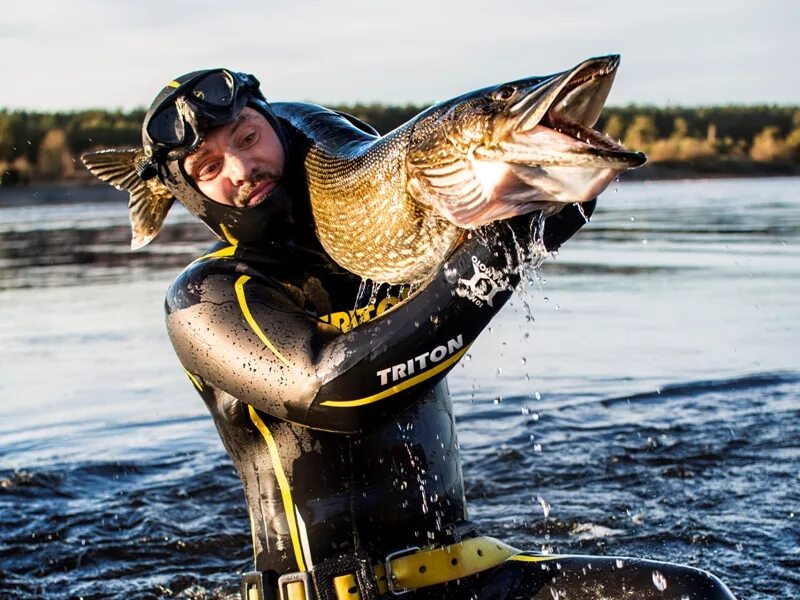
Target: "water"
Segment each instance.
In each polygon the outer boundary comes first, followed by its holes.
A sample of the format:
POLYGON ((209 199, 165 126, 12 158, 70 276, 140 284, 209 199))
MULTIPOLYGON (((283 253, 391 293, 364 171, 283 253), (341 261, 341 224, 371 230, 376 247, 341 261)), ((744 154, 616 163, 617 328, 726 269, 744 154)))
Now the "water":
MULTIPOLYGON (((622 184, 604 194, 593 222, 542 268, 525 296, 503 311, 449 378, 457 413, 471 515, 487 532, 526 549, 652 557, 714 570, 743 599, 791 598, 800 595, 800 318, 800 210, 797 178, 622 184)), ((206 246, 209 234, 177 207, 158 241, 145 251, 131 254, 124 195, 109 203, 105 189, 0 190, 0 525, 0 598, 122 597, 231 598, 250 559, 248 522, 240 486, 203 406, 174 358, 163 327, 162 298, 171 278, 206 246)))

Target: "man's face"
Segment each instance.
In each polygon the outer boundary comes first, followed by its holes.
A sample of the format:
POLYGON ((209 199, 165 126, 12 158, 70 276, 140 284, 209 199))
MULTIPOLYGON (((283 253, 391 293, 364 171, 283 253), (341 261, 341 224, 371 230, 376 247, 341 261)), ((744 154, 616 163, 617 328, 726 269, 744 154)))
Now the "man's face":
POLYGON ((253 109, 246 106, 233 122, 209 132, 195 152, 185 158, 183 166, 188 175, 192 178, 201 192, 214 201, 225 205, 241 207, 252 207, 260 204, 272 190, 282 176, 285 156, 279 138, 265 117, 253 109))

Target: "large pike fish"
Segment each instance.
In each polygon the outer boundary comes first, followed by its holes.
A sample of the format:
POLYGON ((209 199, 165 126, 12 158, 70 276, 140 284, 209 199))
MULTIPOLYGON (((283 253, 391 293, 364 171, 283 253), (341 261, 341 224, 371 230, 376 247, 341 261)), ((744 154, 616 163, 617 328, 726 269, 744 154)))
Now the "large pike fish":
POLYGON ((643 164, 646 159, 642 153, 630 151, 606 135, 593 129, 608 95, 619 63, 618 55, 590 59, 563 73, 514 81, 472 92, 433 106, 382 138, 365 132, 344 119, 317 106, 299 103, 274 103, 273 110, 309 139, 309 148, 304 158, 306 177, 317 234, 324 248, 339 265, 365 278, 392 283, 416 283, 426 280, 442 263, 466 229, 473 229, 497 220, 540 210, 546 214, 558 211, 564 204, 585 202, 599 195, 620 173, 643 164))

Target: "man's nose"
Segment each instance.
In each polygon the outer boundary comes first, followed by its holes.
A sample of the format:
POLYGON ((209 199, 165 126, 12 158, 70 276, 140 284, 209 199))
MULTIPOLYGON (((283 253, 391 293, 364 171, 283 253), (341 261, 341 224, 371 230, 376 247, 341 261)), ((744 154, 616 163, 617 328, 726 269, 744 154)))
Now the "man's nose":
POLYGON ((225 165, 226 175, 233 185, 239 187, 249 180, 252 168, 251 162, 248 158, 237 153, 230 153, 225 160, 225 165))

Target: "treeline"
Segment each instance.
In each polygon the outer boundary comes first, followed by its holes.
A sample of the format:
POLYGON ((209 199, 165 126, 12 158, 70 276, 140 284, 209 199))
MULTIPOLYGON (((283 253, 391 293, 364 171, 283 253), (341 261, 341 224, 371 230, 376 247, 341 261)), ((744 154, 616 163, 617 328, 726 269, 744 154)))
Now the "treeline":
MULTIPOLYGON (((669 107, 633 106, 607 107, 597 127, 623 141, 628 147, 646 152, 652 165, 675 166, 709 172, 718 171, 733 174, 738 170, 748 173, 757 171, 774 172, 777 167, 788 173, 800 171, 800 107, 765 106, 669 107)), ((140 144, 140 128, 145 110, 123 111, 90 110, 64 113, 44 113, 0 110, 0 183, 7 185, 39 180, 52 180, 89 177, 77 158, 85 150, 104 147, 136 146, 140 144)), ((389 106, 377 104, 356 104, 333 107, 355 115, 384 134, 407 121, 423 110, 424 106, 389 106)))
POLYGON ((127 112, 99 110, 92 110, 64 113, 12 112, 0 109, 0 184, 22 183, 34 180, 55 180, 89 176, 78 159, 81 153, 92 148, 133 146, 141 144, 141 124, 145 113, 144 109, 127 112))

